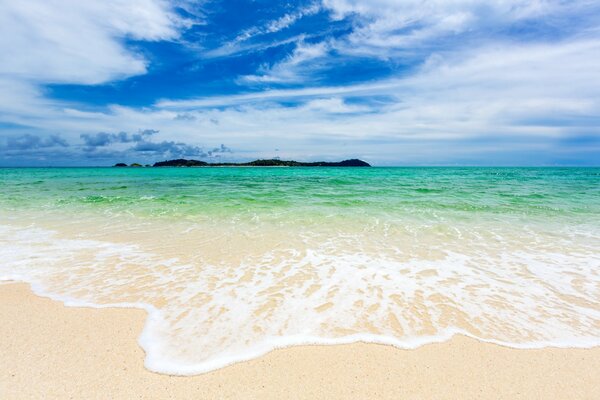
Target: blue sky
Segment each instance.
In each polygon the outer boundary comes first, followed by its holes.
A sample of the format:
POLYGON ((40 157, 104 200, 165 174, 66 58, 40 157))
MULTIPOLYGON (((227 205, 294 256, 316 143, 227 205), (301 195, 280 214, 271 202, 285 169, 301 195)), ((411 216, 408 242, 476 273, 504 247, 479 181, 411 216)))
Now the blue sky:
POLYGON ((110 165, 119 161, 146 163, 180 157, 217 161, 238 161, 276 157, 300 160, 364 159, 376 165, 600 165, 600 5, 599 1, 519 0, 374 0, 370 1, 336 0, 286 2, 261 1, 113 0, 83 2, 76 0, 30 0, 21 2, 0 0, 0 165, 110 165))

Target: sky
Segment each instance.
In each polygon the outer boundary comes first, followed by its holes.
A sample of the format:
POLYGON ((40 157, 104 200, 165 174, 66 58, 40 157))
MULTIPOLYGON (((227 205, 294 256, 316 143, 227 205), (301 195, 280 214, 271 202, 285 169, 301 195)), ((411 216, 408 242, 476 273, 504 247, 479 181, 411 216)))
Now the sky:
POLYGON ((63 0, 0 0, 0 166, 108 166, 117 162, 148 163, 175 158, 192 158, 210 162, 247 161, 259 158, 278 158, 305 161, 359 158, 379 166, 398 165, 600 165, 600 0, 332 0, 310 1, 109 0, 97 1, 63 0))

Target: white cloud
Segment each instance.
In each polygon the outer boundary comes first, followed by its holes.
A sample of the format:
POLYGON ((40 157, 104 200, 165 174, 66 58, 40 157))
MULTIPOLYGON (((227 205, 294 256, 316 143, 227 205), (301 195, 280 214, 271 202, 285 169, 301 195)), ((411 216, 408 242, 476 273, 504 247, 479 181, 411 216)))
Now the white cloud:
POLYGON ((146 72, 146 62, 142 56, 125 47, 122 41, 127 38, 143 40, 160 40, 173 39, 178 36, 178 28, 185 23, 172 12, 166 2, 161 0, 114 0, 92 1, 66 0, 30 0, 26 1, 0 1, 0 24, 2 31, 0 38, 0 51, 3 55, 3 60, 0 64, 0 74, 15 80, 49 83, 97 84, 146 72))
POLYGON ((546 16, 563 17, 573 12, 580 12, 593 3, 588 0, 578 0, 567 2, 559 0, 492 0, 486 1, 464 0, 375 0, 371 1, 349 0, 323 0, 324 7, 330 10, 334 19, 351 18, 355 21, 355 29, 349 34, 336 42, 336 49, 349 54, 360 54, 385 58, 392 56, 397 50, 419 51, 418 46, 428 44, 425 48, 436 45, 435 41, 443 40, 453 36, 465 33, 477 33, 505 28, 516 22, 546 16))
POLYGON ((290 26, 300 19, 307 16, 313 15, 320 11, 321 7, 318 3, 314 3, 306 7, 301 8, 295 12, 286 14, 280 18, 269 22, 266 27, 266 32, 272 33, 277 32, 290 26))
POLYGON ((363 105, 349 104, 343 99, 338 97, 332 97, 328 98, 321 98, 308 101, 303 107, 306 110, 313 111, 317 111, 330 114, 349 114, 362 113, 372 111, 369 107, 363 105))
POLYGON ((326 42, 322 42, 314 44, 308 44, 300 40, 291 54, 283 60, 271 66, 263 66, 258 70, 258 74, 244 76, 240 78, 240 82, 253 83, 251 82, 274 83, 295 82, 305 80, 309 75, 312 69, 318 68, 316 61, 323 58, 327 54, 329 47, 326 42))
POLYGON ((205 52, 205 57, 221 57, 252 50, 262 50, 293 42, 301 42, 312 35, 308 34, 309 33, 297 35, 291 38, 281 39, 273 41, 261 42, 254 42, 251 40, 262 36, 279 32, 293 25, 302 18, 316 14, 322 9, 320 3, 314 3, 293 12, 285 14, 281 17, 270 21, 260 26, 254 26, 241 32, 232 40, 215 49, 205 52))
POLYGON ((255 26, 245 30, 238 35, 233 41, 233 43, 239 43, 261 35, 278 32, 289 27, 302 18, 312 15, 318 12, 321 8, 318 3, 314 3, 306 7, 301 8, 293 12, 285 14, 281 17, 274 20, 269 21, 262 26, 255 26))

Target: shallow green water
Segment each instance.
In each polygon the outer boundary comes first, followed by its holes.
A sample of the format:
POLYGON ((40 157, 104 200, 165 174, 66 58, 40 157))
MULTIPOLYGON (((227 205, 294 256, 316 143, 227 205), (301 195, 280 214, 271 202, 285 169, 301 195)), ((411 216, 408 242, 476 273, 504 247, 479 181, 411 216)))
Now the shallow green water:
POLYGON ((131 212, 141 216, 159 216, 192 217, 196 215, 262 213, 337 213, 350 215, 354 213, 444 213, 448 215, 502 214, 556 218, 584 216, 596 218, 600 212, 600 168, 161 168, 120 169, 116 168, 28 168, 24 169, 0 169, 0 205, 6 209, 79 209, 92 211, 131 212))

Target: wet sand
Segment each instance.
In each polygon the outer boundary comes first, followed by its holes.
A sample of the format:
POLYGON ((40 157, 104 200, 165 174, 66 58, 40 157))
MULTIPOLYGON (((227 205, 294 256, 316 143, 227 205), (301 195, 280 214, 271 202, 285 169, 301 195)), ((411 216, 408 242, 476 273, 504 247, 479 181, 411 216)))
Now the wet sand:
POLYGON ((144 351, 136 343, 144 323, 145 311, 130 309, 97 309, 64 307, 61 303, 35 296, 25 284, 0 284, 0 399, 54 398, 119 399, 189 398, 208 399, 396 399, 400 398, 471 399, 478 398, 501 399, 597 399, 600 392, 600 348, 586 349, 563 349, 517 350, 458 336, 445 343, 427 345, 414 350, 401 350, 386 345, 360 344, 329 346, 302 346, 278 350, 260 358, 194 377, 175 377, 148 372, 143 366, 144 351))

